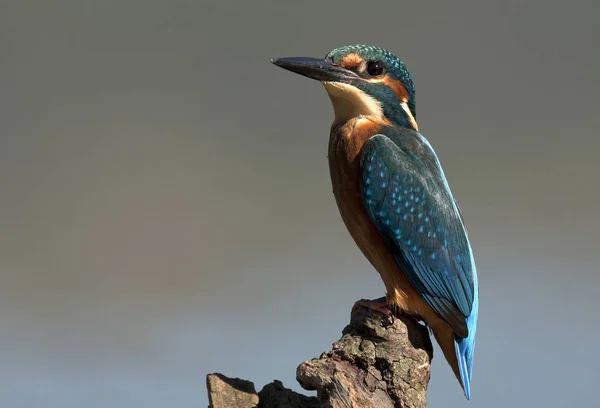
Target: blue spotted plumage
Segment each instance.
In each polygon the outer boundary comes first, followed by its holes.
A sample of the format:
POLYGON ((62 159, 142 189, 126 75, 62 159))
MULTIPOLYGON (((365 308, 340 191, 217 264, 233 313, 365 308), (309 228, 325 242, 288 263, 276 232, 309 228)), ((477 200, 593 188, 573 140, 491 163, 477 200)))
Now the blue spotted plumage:
POLYGON ((384 134, 375 135, 364 146, 360 162, 361 189, 368 214, 382 234, 387 246, 413 285, 424 299, 452 328, 455 333, 455 344, 461 377, 468 399, 470 395, 469 383, 472 376, 472 367, 478 307, 478 292, 476 272, 471 249, 461 216, 436 155, 426 139, 414 130, 402 128, 387 128, 384 134), (372 177, 373 169, 377 169, 381 182, 373 185, 364 182, 372 177), (397 203, 405 199, 404 207, 397 203))

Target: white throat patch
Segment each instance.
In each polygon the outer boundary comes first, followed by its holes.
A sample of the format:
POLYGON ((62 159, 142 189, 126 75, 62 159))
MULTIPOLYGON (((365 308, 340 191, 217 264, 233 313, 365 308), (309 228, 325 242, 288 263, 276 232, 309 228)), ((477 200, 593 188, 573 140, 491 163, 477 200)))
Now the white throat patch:
POLYGON ((384 119, 383 109, 381 105, 377 100, 358 88, 348 84, 337 82, 322 82, 332 102, 335 116, 335 122, 345 122, 351 119, 361 116, 373 116, 379 119, 384 119))

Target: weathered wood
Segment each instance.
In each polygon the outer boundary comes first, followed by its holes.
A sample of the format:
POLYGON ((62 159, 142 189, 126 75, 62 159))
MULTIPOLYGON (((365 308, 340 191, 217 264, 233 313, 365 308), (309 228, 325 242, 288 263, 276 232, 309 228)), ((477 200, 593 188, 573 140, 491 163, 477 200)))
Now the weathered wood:
POLYGON ((317 398, 303 395, 286 388, 283 385, 279 380, 276 380, 271 383, 266 385, 259 393, 259 408, 320 408, 321 406, 317 398))
POLYGON ((398 407, 417 408, 426 406, 426 392, 430 374, 430 363, 432 356, 432 346, 426 328, 407 316, 401 316, 391 323, 382 314, 360 307, 351 315, 351 324, 344 329, 342 338, 333 345, 332 349, 322 354, 320 358, 304 362, 297 369, 297 379, 304 389, 316 390, 322 407, 340 408, 344 407, 398 407))
POLYGON ((297 369, 297 380, 305 390, 317 390, 317 397, 309 397, 287 389, 277 380, 267 385, 257 395, 252 383, 229 379, 219 374, 209 375, 209 394, 213 408, 229 407, 234 408, 256 407, 263 408, 360 408, 364 407, 391 408, 424 408, 426 404, 426 391, 430 376, 430 366, 433 350, 427 329, 410 317, 401 315, 392 323, 384 315, 360 306, 351 315, 351 322, 343 331, 343 336, 318 358, 303 362, 297 369), (228 405, 216 405, 215 401, 227 401, 228 405), (212 381, 220 386, 211 385, 211 378, 218 378, 212 381))
POLYGON ((209 396, 210 408, 257 408, 259 399, 254 386, 252 382, 235 378, 229 378, 221 374, 209 374, 207 377, 207 385, 209 396))

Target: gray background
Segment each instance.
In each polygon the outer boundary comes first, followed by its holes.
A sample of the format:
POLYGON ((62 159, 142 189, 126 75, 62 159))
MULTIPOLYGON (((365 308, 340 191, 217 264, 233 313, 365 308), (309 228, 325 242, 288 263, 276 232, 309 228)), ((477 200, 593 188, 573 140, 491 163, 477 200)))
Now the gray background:
MULTIPOLYGON (((259 388, 276 377, 297 390, 294 367, 330 346, 339 336, 355 299, 384 295, 381 280, 355 246, 341 222, 331 192, 325 152, 333 109, 320 84, 271 66, 270 57, 299 55, 320 56, 341 44, 370 43, 392 50, 408 64, 417 85, 417 120, 438 153, 469 228, 480 276, 481 308, 471 406, 501 407, 534 406, 557 407, 595 405, 600 362, 595 339, 600 335, 598 251, 599 148, 600 2, 590 1, 427 2, 207 1, 2 1, 0 5, 0 407, 206 407, 205 374, 216 371, 253 380, 259 388)), ((429 394, 430 407, 468 406, 454 377, 439 351, 434 359, 429 394)))

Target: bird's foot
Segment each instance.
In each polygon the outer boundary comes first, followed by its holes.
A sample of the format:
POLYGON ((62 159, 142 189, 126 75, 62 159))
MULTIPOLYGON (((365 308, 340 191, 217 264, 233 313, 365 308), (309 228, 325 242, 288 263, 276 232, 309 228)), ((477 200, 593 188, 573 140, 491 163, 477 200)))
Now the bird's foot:
POLYGON ((366 299, 362 299, 356 302, 355 303, 352 309, 353 313, 359 306, 362 306, 372 310, 383 314, 390 319, 392 324, 394 323, 394 314, 390 309, 388 301, 386 297, 381 297, 381 298, 370 300, 366 299))

